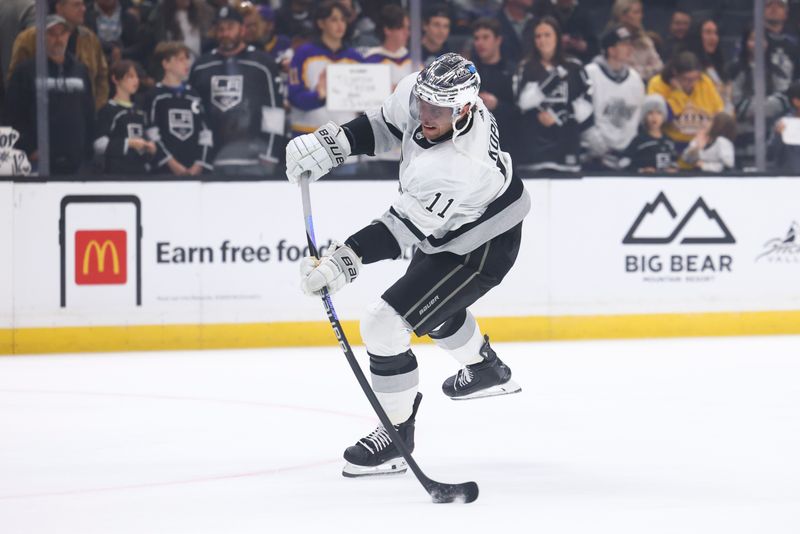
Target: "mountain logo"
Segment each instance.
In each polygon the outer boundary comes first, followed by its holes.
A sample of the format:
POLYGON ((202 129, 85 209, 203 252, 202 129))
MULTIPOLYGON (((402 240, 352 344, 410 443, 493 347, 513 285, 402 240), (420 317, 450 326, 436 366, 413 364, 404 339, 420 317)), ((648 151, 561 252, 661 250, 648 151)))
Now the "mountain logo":
POLYGON ((699 197, 683 217, 679 218, 678 213, 662 190, 652 203, 646 203, 622 241, 625 245, 644 244, 669 244, 677 241, 681 244, 735 244, 736 240, 721 217, 716 210, 710 208, 703 198, 699 197))
POLYGON ((784 237, 779 237, 768 240, 764 245, 764 251, 756 257, 756 263, 763 258, 770 262, 787 263, 796 263, 800 261, 800 225, 797 221, 793 221, 784 237))

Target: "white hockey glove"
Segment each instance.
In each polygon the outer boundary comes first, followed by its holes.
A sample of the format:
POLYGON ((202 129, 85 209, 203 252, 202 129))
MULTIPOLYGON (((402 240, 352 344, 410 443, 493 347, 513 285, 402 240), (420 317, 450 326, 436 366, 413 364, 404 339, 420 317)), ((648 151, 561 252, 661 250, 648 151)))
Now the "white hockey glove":
POLYGON ((301 175, 305 172, 309 172, 311 181, 315 181, 327 173, 333 168, 342 164, 351 153, 350 144, 343 129, 333 122, 328 122, 310 134, 306 134, 293 138, 288 144, 286 150, 286 173, 290 182, 297 183, 301 175))
POLYGON ((305 257, 300 261, 301 289, 308 295, 320 295, 323 287, 327 288, 328 292, 332 294, 357 278, 361 265, 361 261, 352 249, 348 246, 334 242, 326 253, 318 260, 313 257, 305 257))

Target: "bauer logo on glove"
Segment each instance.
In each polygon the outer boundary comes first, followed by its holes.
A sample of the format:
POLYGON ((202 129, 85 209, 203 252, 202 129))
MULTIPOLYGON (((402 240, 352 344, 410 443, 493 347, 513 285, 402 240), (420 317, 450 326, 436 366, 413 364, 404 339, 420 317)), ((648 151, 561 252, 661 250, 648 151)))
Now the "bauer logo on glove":
POLYGON ((310 180, 314 181, 326 174, 333 168, 343 164, 352 151, 345 132, 341 127, 332 122, 328 122, 312 133, 301 135, 292 139, 289 143, 286 150, 286 170, 289 181, 295 184, 304 173, 308 173, 310 180))
POLYGON ((321 258, 307 257, 303 258, 300 263, 301 283, 301 289, 308 295, 319 296, 325 287, 329 294, 333 294, 347 284, 356 279, 359 273, 361 262, 357 255, 349 246, 334 242, 328 250, 321 258))
POLYGON ((319 139, 327 145, 331 158, 334 160, 335 166, 341 164, 346 160, 342 150, 334 135, 336 134, 331 134, 327 127, 323 126, 317 130, 319 139))

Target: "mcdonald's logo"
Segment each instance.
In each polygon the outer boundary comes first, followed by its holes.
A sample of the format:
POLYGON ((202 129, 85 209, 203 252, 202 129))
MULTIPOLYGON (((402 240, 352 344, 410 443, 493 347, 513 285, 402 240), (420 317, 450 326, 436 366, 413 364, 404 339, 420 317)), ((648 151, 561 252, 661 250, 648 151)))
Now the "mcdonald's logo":
POLYGON ((81 230, 75 232, 75 283, 79 285, 98 285, 125 284, 127 280, 127 233, 123 230, 81 230))

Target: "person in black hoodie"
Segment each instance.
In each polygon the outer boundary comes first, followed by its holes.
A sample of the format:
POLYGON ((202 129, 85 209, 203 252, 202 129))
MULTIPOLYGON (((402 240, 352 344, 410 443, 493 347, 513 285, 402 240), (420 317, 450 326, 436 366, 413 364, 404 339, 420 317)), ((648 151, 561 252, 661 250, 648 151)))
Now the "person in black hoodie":
MULTIPOLYGON (((67 52, 70 29, 65 19, 58 15, 49 15, 46 20, 46 45, 48 76, 47 83, 49 100, 48 115, 50 130, 50 174, 77 174, 92 155, 92 147, 94 123, 94 99, 88 69, 67 52)), ((33 163, 38 160, 36 109, 36 71, 35 58, 23 62, 15 69, 7 89, 7 100, 6 121, 21 134, 17 147, 25 151, 33 163)))
POLYGON ((500 23, 495 18, 480 18, 472 25, 473 37, 473 62, 481 78, 481 91, 479 95, 486 106, 496 118, 499 130, 503 133, 503 149, 515 156, 518 134, 517 130, 519 113, 515 102, 513 90, 513 78, 515 67, 505 60, 501 53, 502 40, 500 23))

